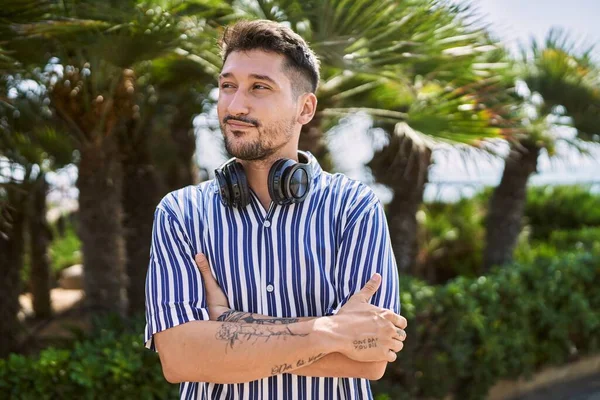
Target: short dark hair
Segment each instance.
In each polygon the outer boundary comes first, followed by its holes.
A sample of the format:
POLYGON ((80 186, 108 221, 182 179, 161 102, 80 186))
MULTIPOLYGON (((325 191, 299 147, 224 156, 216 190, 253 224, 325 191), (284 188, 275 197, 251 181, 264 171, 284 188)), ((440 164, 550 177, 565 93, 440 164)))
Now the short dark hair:
POLYGON ((277 22, 266 20, 259 20, 247 21, 243 20, 227 27, 224 32, 219 42, 223 64, 231 52, 242 51, 261 50, 278 54, 285 56, 284 69, 298 75, 302 79, 290 79, 292 83, 292 88, 296 96, 306 92, 316 93, 319 81, 319 61, 304 39, 289 28, 277 22))

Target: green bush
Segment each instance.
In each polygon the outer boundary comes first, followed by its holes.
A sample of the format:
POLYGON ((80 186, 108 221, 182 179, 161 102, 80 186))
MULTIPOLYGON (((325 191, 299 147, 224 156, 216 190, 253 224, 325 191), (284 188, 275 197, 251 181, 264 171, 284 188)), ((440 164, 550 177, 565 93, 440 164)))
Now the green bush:
POLYGON ((68 224, 65 229, 65 233, 63 237, 59 236, 56 229, 54 229, 54 238, 50 246, 49 252, 51 263, 51 269, 57 279, 60 271, 68 267, 82 262, 81 246, 81 242, 72 224, 68 224))
MULTIPOLYGON (((62 270, 73 265, 82 263, 81 242, 77 234, 72 222, 67 222, 65 228, 64 235, 60 236, 56 226, 51 226, 53 237, 48 249, 51 273, 53 280, 58 280, 62 270)), ((28 245, 24 257, 23 267, 21 271, 21 278, 25 289, 29 291, 30 263, 31 254, 28 245)))
POLYGON ((578 250, 583 250, 600 249, 600 227, 594 227, 590 228, 584 228, 577 230, 554 231, 550 235, 549 244, 559 250, 567 251, 578 250))
POLYGON ((463 199, 455 203, 432 202, 424 204, 417 215, 417 219, 419 223, 418 236, 419 253, 417 259, 418 269, 424 271, 430 271, 430 275, 435 275, 434 282, 441 283, 457 276, 477 276, 481 273, 483 248, 485 238, 484 219, 484 206, 476 199, 463 199))
MULTIPOLYGON (((539 257, 532 263, 518 262, 504 268, 495 270, 487 277, 457 278, 442 286, 432 286, 411 278, 401 278, 402 313, 409 320, 408 335, 405 348, 395 363, 389 365, 385 378, 373 384, 374 394, 382 399, 445 398, 449 393, 462 400, 483 399, 491 386, 499 380, 531 375, 542 366, 565 363, 574 358, 600 350, 600 292, 597 287, 600 280, 600 249, 585 252, 561 254, 555 258, 539 257)), ((118 319, 97 324, 103 328, 94 330, 94 335, 77 341, 72 349, 45 349, 38 357, 12 356, 0 362, 0 392, 14 399, 95 398, 122 399, 129 398, 154 399, 177 398, 177 385, 170 385, 163 379, 158 356, 142 347, 142 336, 132 333, 142 331, 142 322, 126 330, 118 319)))
POLYGON ((593 250, 600 251, 600 228, 596 227, 590 228, 583 228, 579 230, 563 230, 553 231, 548 239, 544 241, 535 240, 531 241, 527 238, 520 240, 515 250, 515 260, 527 263, 531 263, 540 257, 551 258, 558 257, 561 253, 571 251, 591 251, 593 250))
POLYGON ((162 374, 159 360, 157 355, 143 347, 141 335, 122 331, 113 327, 109 329, 101 329, 92 337, 76 342, 72 349, 61 349, 49 348, 44 350, 36 357, 29 357, 13 354, 4 360, 0 359, 0 393, 11 399, 27 400, 62 399, 169 399, 178 399, 178 385, 172 385, 166 382, 162 374))
MULTIPOLYGON (((453 203, 430 202, 423 205, 417 216, 419 224, 418 237, 419 250, 417 260, 417 270, 422 272, 418 276, 427 276, 428 282, 441 283, 458 276, 474 277, 480 274, 485 241, 485 215, 493 188, 486 188, 474 197, 453 203)), ((524 219, 524 229, 515 253, 515 259, 531 263, 539 256, 556 256, 559 252, 591 247, 600 240, 600 194, 592 194, 588 187, 578 186, 529 187, 524 219)))
POLYGON ((552 232, 556 230, 577 230, 587 227, 600 227, 600 195, 592 193, 589 188, 582 186, 546 186, 529 188, 525 214, 528 223, 532 229, 532 238, 540 240, 549 238, 552 232))
POLYGON ((500 379, 528 376, 542 366, 564 363, 575 357, 600 350, 600 292, 597 287, 600 277, 600 251, 591 253, 569 253, 555 259, 541 258, 530 264, 516 263, 487 276, 474 279, 458 278, 444 286, 436 287, 409 279, 403 279, 401 288, 402 312, 409 319, 408 337, 405 348, 395 363, 389 366, 384 382, 375 382, 374 389, 392 394, 392 398, 407 399, 426 397, 441 398, 451 393, 460 399, 483 399, 491 386, 500 379))

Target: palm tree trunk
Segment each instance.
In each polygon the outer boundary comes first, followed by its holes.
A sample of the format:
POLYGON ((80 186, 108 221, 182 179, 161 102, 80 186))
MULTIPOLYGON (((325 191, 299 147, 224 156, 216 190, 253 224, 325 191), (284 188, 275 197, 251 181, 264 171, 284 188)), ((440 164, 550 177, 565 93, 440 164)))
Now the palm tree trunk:
POLYGON ((526 200, 528 179, 537 169, 537 160, 541 149, 534 144, 525 142, 511 145, 511 150, 505 162, 505 168, 500 183, 493 192, 490 202, 487 220, 486 245, 484 257, 484 267, 486 271, 496 265, 504 265, 512 260, 514 250, 521 228, 526 200))
POLYGON ((22 207, 23 201, 22 196, 13 196, 8 188, 8 202, 0 209, 2 226, 0 226, 0 292, 2 296, 0 303, 0 358, 6 357, 16 346, 20 329, 20 324, 17 316, 20 307, 19 302, 19 297, 21 290, 21 278, 20 274, 23 262, 25 213, 22 207))
POLYGON ((175 146, 176 152, 174 159, 170 161, 170 165, 166 174, 166 183, 168 192, 187 186, 192 185, 198 182, 198 171, 194 160, 194 156, 196 149, 196 137, 194 132, 193 123, 194 112, 185 112, 188 110, 183 110, 174 117, 170 130, 171 134, 171 138, 175 146))
POLYGON ((428 147, 417 143, 408 135, 403 134, 401 130, 396 129, 396 133, 391 135, 389 144, 376 153, 368 165, 372 170, 377 181, 386 185, 394 192, 394 196, 386 210, 392 245, 399 270, 416 275, 423 275, 416 268, 417 242, 417 225, 416 214, 423 200, 423 195, 428 176, 428 170, 432 162, 432 150, 428 147))
POLYGON ((416 178, 414 179, 399 180, 397 184, 393 186, 394 194, 392 201, 388 204, 387 213, 388 223, 390 227, 391 241, 399 269, 429 280, 433 280, 436 278, 430 275, 435 271, 417 271, 417 266, 416 259, 418 250, 417 241, 417 234, 418 224, 416 218, 416 214, 422 204, 425 185, 427 182, 427 177, 416 178))
POLYGON ((37 318, 46 318, 52 314, 50 295, 51 284, 50 277, 50 267, 48 249, 52 234, 46 219, 46 195, 48 190, 48 186, 44 174, 40 174, 31 191, 31 204, 29 220, 29 234, 31 250, 31 264, 30 283, 33 300, 33 309, 37 318))
POLYGON ((125 316, 126 304, 126 293, 125 258, 122 227, 121 169, 115 135, 109 134, 102 139, 87 142, 82 146, 77 185, 79 192, 79 235, 82 241, 84 269, 84 286, 87 304, 93 311, 114 312, 125 316))
POLYGON ((147 129, 140 134, 138 141, 132 132, 121 137, 120 145, 123 163, 123 193, 122 200, 124 216, 123 223, 125 237, 127 258, 126 267, 128 279, 128 287, 127 294, 129 315, 134 315, 144 311, 145 307, 145 279, 148 266, 154 212, 163 192, 160 186, 159 178, 151 159, 150 149, 148 141, 150 133, 147 129))

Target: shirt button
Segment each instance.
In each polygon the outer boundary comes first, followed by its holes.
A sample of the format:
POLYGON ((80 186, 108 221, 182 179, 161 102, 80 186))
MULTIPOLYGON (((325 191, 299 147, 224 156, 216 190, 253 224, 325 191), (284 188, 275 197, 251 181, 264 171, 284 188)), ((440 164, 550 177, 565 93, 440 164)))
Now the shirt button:
POLYGON ((266 288, 268 292, 273 292, 274 288, 275 287, 271 284, 269 284, 266 288))
POLYGON ((271 224, 269 220, 265 220, 267 221, 264 221, 263 226, 267 228, 271 226, 271 224))

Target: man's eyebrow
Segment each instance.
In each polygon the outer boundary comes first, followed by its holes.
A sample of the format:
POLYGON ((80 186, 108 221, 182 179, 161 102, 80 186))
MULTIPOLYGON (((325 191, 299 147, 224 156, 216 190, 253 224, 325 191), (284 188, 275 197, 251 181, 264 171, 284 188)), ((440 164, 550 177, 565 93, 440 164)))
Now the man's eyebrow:
POLYGON ((250 74, 250 77, 259 80, 267 81, 275 85, 278 85, 277 82, 268 76, 266 75, 254 74, 250 74))
MULTIPOLYGON (((277 82, 273 79, 266 75, 256 74, 250 74, 249 77, 254 79, 266 81, 278 86, 277 82)), ((233 77, 233 74, 229 72, 224 72, 226 73, 221 73, 219 76, 219 80, 223 79, 224 78, 229 78, 233 77)))

